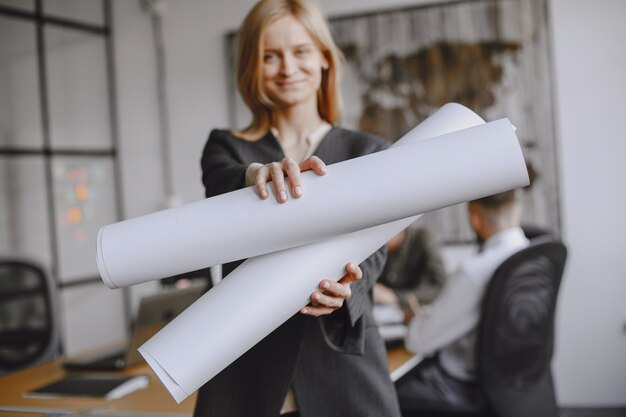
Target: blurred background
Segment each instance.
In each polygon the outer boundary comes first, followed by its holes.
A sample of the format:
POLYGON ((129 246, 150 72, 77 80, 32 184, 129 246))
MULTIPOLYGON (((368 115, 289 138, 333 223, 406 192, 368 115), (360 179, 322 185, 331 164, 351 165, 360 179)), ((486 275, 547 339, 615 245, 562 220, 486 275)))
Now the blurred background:
MULTIPOLYGON (((199 159, 210 129, 243 127, 249 119, 233 86, 234 33, 253 0, 206 1, 202 0, 0 0, 0 255, 33 257, 50 270, 59 290, 63 354, 71 355, 125 338, 139 298, 159 290, 158 282, 121 290, 108 290, 99 279, 95 257, 95 239, 100 226, 203 198, 199 159)), ((621 160, 626 154, 626 29, 624 0, 504 0, 428 1, 320 0, 347 60, 342 88, 345 107, 344 126, 365 130, 396 140, 444 103, 456 100, 490 120, 508 116, 515 125, 536 181, 524 192, 525 220, 559 234, 570 251, 558 304, 554 369, 558 400, 562 406, 626 406, 626 219, 626 165, 621 160)), ((444 246, 445 261, 451 266, 468 251, 473 238, 466 223, 463 205, 425 215, 423 223, 444 246)))

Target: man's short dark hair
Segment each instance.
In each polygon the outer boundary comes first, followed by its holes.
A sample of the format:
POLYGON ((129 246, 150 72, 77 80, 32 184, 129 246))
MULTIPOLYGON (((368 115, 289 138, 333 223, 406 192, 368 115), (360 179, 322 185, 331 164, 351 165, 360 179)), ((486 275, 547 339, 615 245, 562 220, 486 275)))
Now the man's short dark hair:
POLYGON ((482 206, 488 209, 497 209, 511 204, 515 202, 516 200, 515 190, 512 190, 488 196, 483 198, 470 201, 470 204, 477 204, 482 206))

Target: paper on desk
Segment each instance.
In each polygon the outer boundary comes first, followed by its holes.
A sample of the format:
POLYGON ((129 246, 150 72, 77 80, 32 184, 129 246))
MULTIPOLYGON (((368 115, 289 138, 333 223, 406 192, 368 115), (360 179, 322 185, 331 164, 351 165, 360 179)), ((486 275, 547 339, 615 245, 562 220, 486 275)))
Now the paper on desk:
MULTIPOLYGON (((177 402, 181 401, 200 387, 304 306, 322 278, 339 279, 344 273, 345 264, 349 261, 360 263, 397 233, 411 224, 418 216, 414 216, 343 235, 326 240, 248 259, 219 284, 192 305, 139 349, 142 354, 177 402), (296 280, 293 274, 294 270, 300 271, 296 280), (227 334, 228 338, 215 336, 227 334)), ((477 198, 526 185, 528 180, 522 155, 510 124, 504 120, 491 123, 476 131, 467 130, 460 134, 471 146, 459 146, 459 142, 449 142, 439 138, 430 142, 430 148, 454 146, 437 154, 456 162, 444 164, 451 171, 440 172, 440 161, 421 158, 422 167, 415 167, 435 185, 420 193, 426 205, 434 200, 442 207, 458 202, 458 196, 438 192, 449 187, 472 194, 468 199, 477 198), (470 173, 477 165, 481 166, 480 175, 470 173), (478 160, 479 164, 467 164, 467 160, 478 160), (475 140, 475 136, 482 136, 482 140, 475 140)), ((412 142, 484 123, 477 115, 460 105, 446 105, 395 144, 393 148, 413 146, 412 142)), ((377 192, 386 187, 386 183, 376 188, 377 192)), ((358 217, 360 211, 351 214, 358 217)))
POLYGON ((106 284, 112 288, 122 287, 314 242, 477 198, 527 181, 526 167, 513 163, 512 157, 521 160, 521 151, 508 119, 501 120, 434 138, 396 146, 384 151, 331 165, 326 176, 318 176, 308 171, 302 175, 304 197, 280 205, 273 197, 265 201, 260 200, 252 187, 106 226, 99 231, 97 248, 99 270, 106 284))

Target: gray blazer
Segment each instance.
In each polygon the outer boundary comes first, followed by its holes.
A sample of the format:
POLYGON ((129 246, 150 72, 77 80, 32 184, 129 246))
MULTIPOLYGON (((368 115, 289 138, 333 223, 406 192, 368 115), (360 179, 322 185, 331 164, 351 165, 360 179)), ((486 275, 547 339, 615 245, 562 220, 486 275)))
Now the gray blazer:
MULTIPOLYGON (((277 417, 289 386, 293 387, 301 417, 339 416, 344 417, 385 416, 389 417, 400 416, 395 390, 389 377, 384 344, 378 333, 371 312, 371 289, 383 268, 386 254, 384 246, 362 263, 363 279, 351 284, 352 294, 343 307, 330 315, 318 318, 296 314, 201 388, 197 400, 194 417, 237 417, 242 416, 277 417)), ((201 162, 207 198, 244 187, 245 168, 252 162, 267 163, 283 159, 284 155, 276 138, 269 132, 257 142, 248 142, 237 138, 227 130, 213 130, 204 150, 201 162)), ((314 154, 330 164, 382 150, 388 146, 386 142, 371 135, 333 127, 322 141, 314 154)), ((223 265, 224 276, 235 269, 242 261, 223 265)))

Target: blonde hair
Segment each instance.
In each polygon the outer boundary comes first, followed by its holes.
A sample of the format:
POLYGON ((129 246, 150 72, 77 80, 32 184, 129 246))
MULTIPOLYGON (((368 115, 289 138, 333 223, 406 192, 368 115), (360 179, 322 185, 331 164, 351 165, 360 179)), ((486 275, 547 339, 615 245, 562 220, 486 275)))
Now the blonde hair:
POLYGON ((308 0, 261 0, 253 7, 244 20, 238 33, 237 80, 239 91, 245 103, 252 113, 253 117, 252 123, 246 128, 235 133, 243 139, 254 141, 259 139, 271 128, 272 110, 276 105, 265 93, 260 82, 261 78, 263 58, 263 34, 268 24, 282 17, 292 15, 304 26, 322 53, 328 64, 328 69, 322 70, 321 85, 317 93, 318 111, 321 118, 332 125, 340 119, 339 74, 342 56, 333 40, 327 22, 318 7, 308 0))

